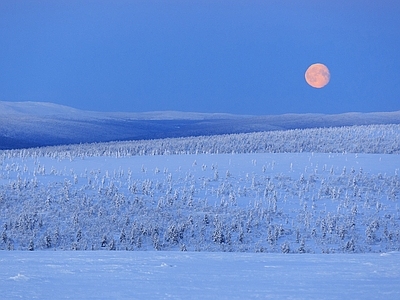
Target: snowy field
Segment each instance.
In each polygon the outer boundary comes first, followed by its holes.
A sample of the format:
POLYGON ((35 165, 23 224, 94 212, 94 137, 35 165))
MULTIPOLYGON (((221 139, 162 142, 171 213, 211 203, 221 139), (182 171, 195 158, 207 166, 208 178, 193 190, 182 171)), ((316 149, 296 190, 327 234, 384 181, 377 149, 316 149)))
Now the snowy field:
POLYGON ((0 293, 2 299, 253 299, 257 298, 264 299, 400 299, 400 252, 374 254, 292 254, 236 253, 128 251, 7 251, 0 254, 0 293))
POLYGON ((138 156, 122 157, 106 156, 65 159, 48 157, 4 158, 0 167, 0 219, 3 227, 0 248, 14 250, 60 249, 65 250, 158 250, 302 253, 359 253, 400 251, 400 208, 398 204, 400 187, 398 176, 400 164, 399 156, 394 154, 248 153, 244 154, 207 154, 138 156))

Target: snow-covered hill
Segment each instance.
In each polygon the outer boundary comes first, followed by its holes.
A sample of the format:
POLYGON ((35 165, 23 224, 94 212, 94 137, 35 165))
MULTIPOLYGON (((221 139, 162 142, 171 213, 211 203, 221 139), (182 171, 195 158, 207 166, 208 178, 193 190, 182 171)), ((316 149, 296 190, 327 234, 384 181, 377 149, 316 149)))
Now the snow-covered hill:
MULTIPOLYGON (((29 298, 52 299, 89 298, 104 299, 161 298, 244 299, 264 297, 281 299, 342 298, 399 299, 400 202, 400 126, 392 124, 291 130, 180 138, 70 145, 0 151, 0 293, 4 299, 29 298), (56 251, 52 250, 99 250, 95 251, 56 251)), ((45 114, 55 116, 55 110, 50 109, 45 114)), ((63 115, 70 108, 60 108, 63 115)), ((81 123, 78 111, 75 122, 81 123)), ((39 109, 37 114, 41 115, 45 109, 39 109)))
POLYGON ((166 250, 313 253, 398 251, 400 243, 400 213, 398 205, 400 190, 399 171, 400 125, 372 125, 337 128, 312 129, 218 136, 64 146, 43 148, 0 151, 0 222, 3 226, 0 244, 0 249, 19 249, 23 250, 52 249, 166 250))
POLYGON ((26 102, 8 102, 0 101, 0 149, 9 149, 79 143, 114 141, 196 136, 221 134, 259 132, 265 131, 325 127, 378 124, 400 124, 400 112, 372 113, 351 113, 335 115, 311 114, 289 114, 274 116, 243 116, 239 115, 175 112, 168 111, 162 112, 132 113, 111 113, 84 111, 50 103, 26 102))

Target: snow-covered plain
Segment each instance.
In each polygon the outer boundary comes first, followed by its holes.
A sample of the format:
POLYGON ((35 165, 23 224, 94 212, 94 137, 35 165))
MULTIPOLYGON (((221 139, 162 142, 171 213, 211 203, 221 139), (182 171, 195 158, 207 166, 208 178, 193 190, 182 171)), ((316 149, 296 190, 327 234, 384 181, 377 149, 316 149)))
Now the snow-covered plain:
POLYGON ((376 254, 291 254, 237 253, 126 251, 38 251, 31 252, 10 251, 0 253, 0 291, 2 299, 253 299, 257 298, 266 299, 400 299, 400 253, 396 252, 376 254))
POLYGON ((62 159, 48 157, 4 158, 0 170, 0 185, 2 236, 0 248, 17 250, 48 249, 174 250, 318 253, 345 252, 383 252, 400 250, 400 210, 398 203, 400 185, 398 177, 400 156, 385 154, 265 153, 241 154, 201 154, 116 157, 108 156, 62 159))
POLYGON ((398 299, 400 295, 400 236, 399 125, 360 127, 279 132, 269 136, 258 134, 84 145, 0 151, 0 250, 0 293, 4 299, 93 298, 145 299, 152 298, 255 298, 398 299))

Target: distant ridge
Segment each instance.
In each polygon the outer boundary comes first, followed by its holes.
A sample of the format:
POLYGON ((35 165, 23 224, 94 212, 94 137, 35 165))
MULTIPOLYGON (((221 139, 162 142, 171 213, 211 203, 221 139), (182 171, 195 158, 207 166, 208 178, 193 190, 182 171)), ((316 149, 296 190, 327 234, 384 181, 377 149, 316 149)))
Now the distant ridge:
POLYGON ((8 102, 0 101, 0 149, 10 149, 80 143, 116 141, 178 137, 239 133, 323 127, 334 127, 358 125, 385 124, 400 124, 400 112, 348 113, 331 115, 323 114, 292 114, 257 116, 208 113, 201 113, 170 111, 134 113, 96 112, 80 110, 69 107, 51 103, 37 102, 8 102))

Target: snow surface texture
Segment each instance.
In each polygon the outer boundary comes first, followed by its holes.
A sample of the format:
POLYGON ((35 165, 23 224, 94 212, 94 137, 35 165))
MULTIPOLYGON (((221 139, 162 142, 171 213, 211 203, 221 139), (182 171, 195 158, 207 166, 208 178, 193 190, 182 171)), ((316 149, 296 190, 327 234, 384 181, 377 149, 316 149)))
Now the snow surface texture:
POLYGON ((400 299, 400 254, 396 252, 376 254, 340 255, 297 254, 289 255, 278 254, 182 252, 157 252, 67 251, 48 251, 20 252, 1 252, 0 263, 0 293, 2 299, 183 299, 252 299, 256 298, 269 299, 400 299))
MULTIPOLYGON (((268 150, 281 149, 281 141, 291 141, 286 137, 276 141, 263 140, 259 134, 253 134, 244 139, 236 136, 208 137, 203 145, 201 139, 178 139, 153 141, 153 148, 147 150, 141 142, 83 145, 0 152, 0 220, 2 227, 0 249, 36 250, 40 249, 91 250, 159 250, 300 253, 362 253, 396 251, 400 250, 399 172, 400 162, 398 154, 312 153, 247 153, 259 146, 261 140, 268 150), (151 153, 199 153, 175 155, 137 155, 151 153), (228 152, 230 148, 243 153, 225 154, 210 154, 228 152), (211 152, 201 153, 204 145, 211 152)), ((328 129, 310 135, 310 131, 292 131, 297 135, 292 151, 307 147, 311 140, 329 139, 336 142, 337 147, 343 141, 338 138, 345 132, 346 139, 354 139, 356 149, 371 149, 375 152, 384 151, 380 144, 371 145, 371 139, 385 141, 384 145, 392 145, 390 153, 398 153, 398 127, 393 125, 352 128, 348 131, 328 129), (358 139, 351 133, 372 138, 358 139)))
POLYGON ((168 111, 162 112, 130 113, 111 113, 84 111, 50 103, 30 102, 6 102, 0 101, 0 149, 11 149, 77 143, 115 141, 195 136, 219 134, 242 133, 294 129, 359 125, 384 124, 400 124, 400 112, 372 113, 350 113, 334 115, 312 114, 289 114, 274 116, 250 116, 223 114, 192 113, 168 111))

